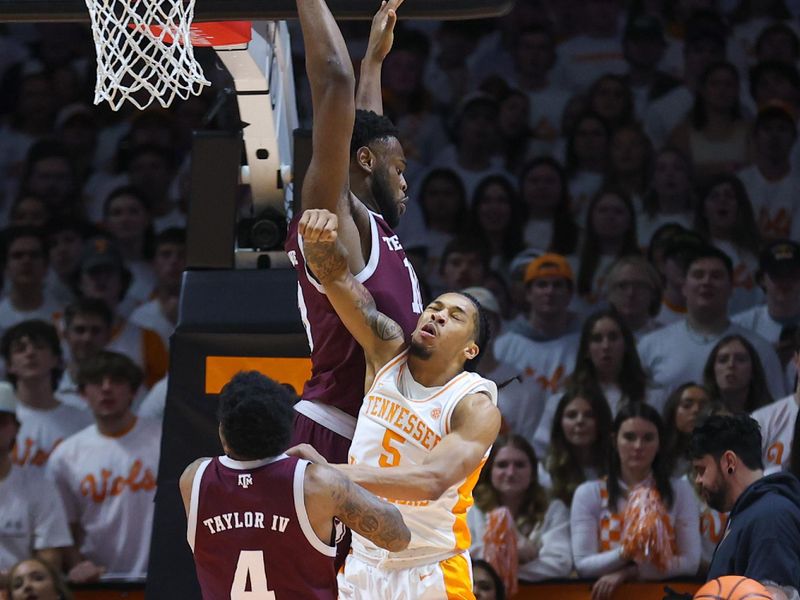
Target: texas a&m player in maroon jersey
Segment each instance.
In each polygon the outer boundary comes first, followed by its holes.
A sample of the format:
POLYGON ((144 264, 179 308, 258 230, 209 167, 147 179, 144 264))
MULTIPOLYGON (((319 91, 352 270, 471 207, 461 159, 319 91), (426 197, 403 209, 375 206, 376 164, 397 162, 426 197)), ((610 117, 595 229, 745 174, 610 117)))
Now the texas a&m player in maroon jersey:
MULTIPOLYGON (((347 250, 349 270, 370 292, 381 312, 391 317, 410 336, 424 307, 417 278, 393 229, 406 205, 405 158, 395 126, 381 112, 380 65, 391 47, 397 8, 403 0, 390 0, 381 6, 373 21, 367 53, 362 64, 357 104, 354 98, 355 80, 350 56, 337 26, 323 0, 307 0, 297 5, 305 42, 307 72, 311 87, 314 119, 311 162, 302 185, 302 209, 326 209, 339 216, 339 238, 347 250)), ((363 351, 343 324, 330 304, 323 289, 306 265, 297 226, 299 214, 290 223, 286 249, 298 273, 298 302, 311 348, 312 374, 297 405, 293 443, 309 443, 331 462, 345 462, 363 395, 365 364, 363 351)))
POLYGON ((397 509, 354 484, 330 467, 310 464, 306 461, 282 454, 289 442, 291 430, 291 395, 283 386, 256 372, 240 372, 221 390, 219 406, 219 434, 225 456, 198 459, 187 467, 180 480, 180 488, 188 518, 187 539, 193 551, 199 583, 205 600, 243 600, 250 597, 265 600, 333 600, 337 597, 336 574, 334 567, 336 518, 385 549, 396 551, 408 547, 410 533, 397 509))

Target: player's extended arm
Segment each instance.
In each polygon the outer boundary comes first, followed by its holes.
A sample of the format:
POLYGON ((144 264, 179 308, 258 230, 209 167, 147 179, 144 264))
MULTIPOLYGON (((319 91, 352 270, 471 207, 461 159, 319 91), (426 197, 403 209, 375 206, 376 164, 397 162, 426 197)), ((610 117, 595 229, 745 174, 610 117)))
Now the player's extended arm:
POLYGON ((364 350, 368 366, 374 372, 399 353, 405 343, 402 329, 397 323, 377 309, 374 299, 367 289, 355 279, 348 268, 347 253, 338 236, 338 217, 327 210, 312 210, 304 211, 297 229, 303 238, 305 261, 325 289, 325 293, 344 325, 364 350))
POLYGON ((351 529, 370 540, 380 547, 393 552, 401 551, 408 546, 410 539, 410 532, 397 508, 386 502, 379 499, 364 489, 356 485, 336 470, 326 465, 312 464, 307 468, 305 483, 305 498, 312 524, 316 521, 322 525, 323 531, 330 528, 331 518, 335 516, 351 529))
POLYGON ((464 397, 457 406, 451 418, 451 432, 444 436, 422 465, 405 466, 401 463, 396 467, 385 468, 355 465, 336 465, 337 469, 352 480, 375 494, 395 500, 436 500, 452 485, 467 478, 481 466, 485 453, 495 440, 500 428, 500 413, 484 393, 475 393, 464 397))
POLYGON ((392 47, 394 36, 394 29, 397 19, 396 11, 404 0, 383 0, 380 7, 373 18, 366 52, 361 64, 359 81, 356 96, 356 108, 371 111, 383 115, 383 108, 381 82, 382 64, 392 47))

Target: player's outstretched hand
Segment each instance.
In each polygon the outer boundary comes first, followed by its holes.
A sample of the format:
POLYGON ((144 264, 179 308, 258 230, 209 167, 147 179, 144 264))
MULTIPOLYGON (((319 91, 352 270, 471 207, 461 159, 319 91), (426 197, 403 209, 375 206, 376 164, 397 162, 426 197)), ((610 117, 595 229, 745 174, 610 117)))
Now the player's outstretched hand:
POLYGON ((84 560, 71 568, 68 574, 68 581, 76 584, 89 583, 99 581, 100 577, 106 572, 106 568, 95 564, 92 561, 84 560))
POLYGON ((368 60, 372 60, 378 62, 382 62, 388 54, 392 47, 394 36, 394 29, 397 19, 397 15, 396 11, 404 0, 383 0, 380 7, 373 18, 370 32, 367 50, 365 57, 368 60))
POLYGON ((290 456, 295 456, 309 461, 316 464, 328 464, 328 461, 318 452, 311 445, 303 443, 288 449, 285 453, 290 456))
POLYGON ((304 242, 315 243, 317 242, 326 243, 336 242, 338 235, 338 219, 336 214, 324 209, 306 209, 302 215, 298 225, 298 230, 304 242))

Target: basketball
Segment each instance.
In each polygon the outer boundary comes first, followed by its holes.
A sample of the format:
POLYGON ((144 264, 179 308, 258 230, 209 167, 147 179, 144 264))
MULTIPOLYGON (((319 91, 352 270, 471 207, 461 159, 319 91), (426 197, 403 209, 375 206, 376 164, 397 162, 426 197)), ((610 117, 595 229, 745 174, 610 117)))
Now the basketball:
POLYGON ((723 576, 708 582, 699 589, 694 596, 694 600, 769 600, 773 597, 764 586, 757 581, 741 576, 723 576))

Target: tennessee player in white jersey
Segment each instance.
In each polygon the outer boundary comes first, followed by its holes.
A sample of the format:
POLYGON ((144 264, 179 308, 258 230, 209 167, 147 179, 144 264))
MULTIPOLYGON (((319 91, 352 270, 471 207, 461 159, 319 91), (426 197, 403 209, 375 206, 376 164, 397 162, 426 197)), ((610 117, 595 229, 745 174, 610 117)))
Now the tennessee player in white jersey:
MULTIPOLYGON (((472 489, 501 424, 495 383, 469 372, 489 334, 477 300, 461 293, 444 293, 426 307, 407 345, 399 325, 377 310, 372 296, 349 272, 344 247, 338 243, 337 216, 325 210, 306 210, 299 223, 308 264, 345 326, 364 349, 366 361, 365 397, 361 407, 350 452, 350 464, 335 466, 355 482, 398 506, 412 534, 408 550, 387 553, 354 533, 352 550, 339 581, 339 599, 474 599, 467 548, 471 544, 465 516, 472 503, 472 489)), ((307 446, 299 446, 291 452, 318 462, 325 460, 307 446)))

